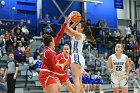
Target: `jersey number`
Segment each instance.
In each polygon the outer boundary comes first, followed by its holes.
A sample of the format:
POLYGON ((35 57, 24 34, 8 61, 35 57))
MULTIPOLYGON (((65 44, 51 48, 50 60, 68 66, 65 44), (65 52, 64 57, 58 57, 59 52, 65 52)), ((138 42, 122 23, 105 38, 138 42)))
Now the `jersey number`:
POLYGON ((122 71, 122 66, 116 66, 116 71, 122 71))

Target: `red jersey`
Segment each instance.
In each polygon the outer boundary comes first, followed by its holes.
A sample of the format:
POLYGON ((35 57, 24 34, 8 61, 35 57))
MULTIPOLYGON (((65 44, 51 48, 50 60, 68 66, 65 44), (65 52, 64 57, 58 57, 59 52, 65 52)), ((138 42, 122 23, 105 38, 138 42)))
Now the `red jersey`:
MULTIPOLYGON (((60 66, 56 66, 57 61, 56 56, 55 50, 54 52, 52 49, 48 48, 44 48, 43 54, 42 58, 43 62, 41 69, 47 69, 52 71, 57 72, 63 73, 64 72, 60 66)), ((57 35, 54 40, 56 46, 58 44, 60 40, 63 36, 66 26, 66 24, 63 24, 62 28, 61 29, 57 35)))
POLYGON ((57 55, 57 59, 59 64, 64 64, 65 65, 65 69, 64 70, 66 71, 70 65, 71 63, 71 56, 70 55, 67 57, 65 57, 63 53, 61 53, 57 55))
MULTIPOLYGON (((54 52, 52 49, 48 48, 45 47, 43 51, 42 61, 43 61, 41 68, 41 69, 45 69, 49 71, 45 72, 47 71, 40 71, 39 75, 38 77, 41 84, 43 88, 44 88, 49 85, 53 83, 57 83, 56 82, 55 78, 57 78, 56 73, 66 73, 60 66, 56 66, 57 61, 56 56, 55 50, 54 52)), ((55 38, 54 41, 56 46, 58 44, 63 35, 67 24, 63 24, 63 25, 59 32, 55 38)))

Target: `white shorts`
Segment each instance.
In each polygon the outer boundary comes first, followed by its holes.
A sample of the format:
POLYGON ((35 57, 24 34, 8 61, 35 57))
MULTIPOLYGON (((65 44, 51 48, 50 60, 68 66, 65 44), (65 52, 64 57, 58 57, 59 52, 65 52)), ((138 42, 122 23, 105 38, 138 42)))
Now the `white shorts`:
POLYGON ((128 87, 128 83, 124 75, 122 78, 120 75, 119 78, 114 75, 111 74, 111 83, 113 88, 118 87, 128 87))
POLYGON ((81 66, 85 66, 85 60, 83 56, 81 54, 73 53, 71 57, 71 62, 74 63, 79 64, 81 66))

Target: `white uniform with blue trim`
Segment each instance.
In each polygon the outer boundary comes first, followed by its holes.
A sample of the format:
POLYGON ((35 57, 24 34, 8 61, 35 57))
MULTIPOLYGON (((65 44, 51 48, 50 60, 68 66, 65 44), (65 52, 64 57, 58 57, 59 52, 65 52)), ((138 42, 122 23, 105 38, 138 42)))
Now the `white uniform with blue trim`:
POLYGON ((116 54, 113 54, 111 55, 112 59, 113 68, 115 68, 115 72, 111 73, 111 79, 112 87, 128 87, 128 82, 127 84, 126 75, 125 77, 126 73, 126 68, 125 63, 126 65, 126 55, 124 54, 122 54, 120 59, 116 59, 118 58, 114 55, 116 54))
POLYGON ((72 58, 71 59, 72 63, 76 63, 83 67, 85 66, 85 59, 84 59, 82 50, 83 48, 83 43, 86 38, 84 34, 81 33, 81 39, 80 40, 76 40, 75 37, 72 38, 71 43, 72 47, 71 48, 72 57, 71 55, 72 58))

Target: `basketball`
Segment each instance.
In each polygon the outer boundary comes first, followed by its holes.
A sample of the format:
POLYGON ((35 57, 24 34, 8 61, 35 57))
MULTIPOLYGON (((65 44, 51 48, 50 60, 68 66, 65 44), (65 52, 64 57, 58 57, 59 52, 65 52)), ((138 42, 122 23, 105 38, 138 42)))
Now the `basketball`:
POLYGON ((81 14, 77 11, 73 11, 74 15, 75 14, 71 19, 72 22, 79 23, 81 20, 81 14))

